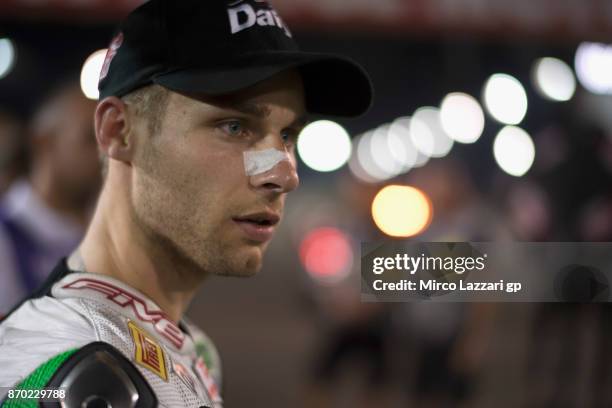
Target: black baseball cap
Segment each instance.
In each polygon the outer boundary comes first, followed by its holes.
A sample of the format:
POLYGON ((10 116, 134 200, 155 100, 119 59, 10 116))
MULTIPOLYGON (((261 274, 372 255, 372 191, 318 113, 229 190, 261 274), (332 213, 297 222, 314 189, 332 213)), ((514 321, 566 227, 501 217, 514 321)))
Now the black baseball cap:
POLYGON ((289 30, 277 12, 264 0, 150 0, 130 13, 121 24, 109 47, 100 76, 99 88, 100 99, 110 96, 122 96, 141 87, 155 83, 179 93, 199 93, 212 96, 232 93, 255 84, 283 71, 295 68, 301 73, 304 84, 307 110, 312 113, 339 116, 357 116, 365 112, 371 104, 373 91, 369 77, 363 68, 350 59, 335 55, 300 51, 289 30))

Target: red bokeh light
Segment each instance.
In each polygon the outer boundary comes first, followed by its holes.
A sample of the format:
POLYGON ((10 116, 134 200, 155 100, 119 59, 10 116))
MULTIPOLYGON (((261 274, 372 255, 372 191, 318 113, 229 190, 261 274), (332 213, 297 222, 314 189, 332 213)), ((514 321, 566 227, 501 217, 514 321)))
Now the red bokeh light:
POLYGON ((301 241, 299 252, 302 264, 307 272, 314 278, 318 280, 333 281, 339 280, 345 277, 348 273, 352 265, 353 255, 349 237, 341 231, 335 228, 327 227, 322 227, 312 231, 301 241))

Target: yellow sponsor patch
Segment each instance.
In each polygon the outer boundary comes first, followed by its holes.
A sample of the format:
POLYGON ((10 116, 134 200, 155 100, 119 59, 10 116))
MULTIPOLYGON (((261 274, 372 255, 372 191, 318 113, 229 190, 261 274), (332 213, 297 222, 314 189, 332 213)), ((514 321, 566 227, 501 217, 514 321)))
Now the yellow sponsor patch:
POLYGON ((135 354, 135 359, 137 363, 153 372, 166 381, 168 377, 165 360, 164 352, 160 345, 143 330, 132 322, 128 320, 128 326, 132 335, 136 349, 135 354))

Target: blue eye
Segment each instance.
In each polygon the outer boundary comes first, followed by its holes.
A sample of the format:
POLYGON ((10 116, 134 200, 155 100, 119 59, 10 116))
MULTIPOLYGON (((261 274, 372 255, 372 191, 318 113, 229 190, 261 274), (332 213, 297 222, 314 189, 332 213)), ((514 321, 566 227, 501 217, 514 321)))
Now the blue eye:
POLYGON ((240 136, 244 133, 246 132, 245 128, 241 122, 239 121, 232 121, 224 123, 221 126, 222 130, 223 130, 231 136, 240 136))
POLYGON ((284 130, 281 134, 281 136, 283 140, 286 144, 294 144, 297 138, 297 135, 295 131, 288 129, 289 130, 284 130))

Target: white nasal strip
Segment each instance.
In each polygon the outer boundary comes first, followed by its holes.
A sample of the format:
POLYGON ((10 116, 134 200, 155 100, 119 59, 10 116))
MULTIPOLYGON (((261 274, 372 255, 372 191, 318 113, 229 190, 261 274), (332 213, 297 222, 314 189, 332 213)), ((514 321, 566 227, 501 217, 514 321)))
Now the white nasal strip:
POLYGON ((282 161, 291 161, 289 153, 272 148, 259 151, 248 151, 244 152, 244 164, 246 175, 251 176, 263 173, 269 171, 282 161))

